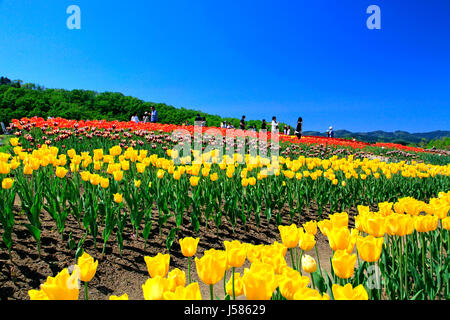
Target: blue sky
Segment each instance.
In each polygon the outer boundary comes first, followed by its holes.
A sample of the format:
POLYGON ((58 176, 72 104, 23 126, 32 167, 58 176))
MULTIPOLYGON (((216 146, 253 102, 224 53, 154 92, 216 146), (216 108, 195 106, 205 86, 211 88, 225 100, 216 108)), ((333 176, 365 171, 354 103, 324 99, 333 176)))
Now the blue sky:
POLYGON ((165 1, 137 0, 133 1, 41 0, 0 0, 0 74, 12 78, 37 83, 49 88, 81 89, 121 92, 147 101, 162 102, 178 107, 192 108, 210 113, 240 118, 244 114, 250 119, 269 119, 276 114, 279 120, 293 125, 300 115, 304 120, 304 130, 325 131, 331 124, 336 129, 345 129, 353 131, 400 130, 423 132, 441 129, 449 131, 450 89, 450 0, 419 1, 381 0, 302 1, 229 0, 165 1), (81 8, 81 30, 68 30, 66 8, 73 3, 81 8), (373 3, 381 8, 381 30, 368 30, 366 8, 373 3))

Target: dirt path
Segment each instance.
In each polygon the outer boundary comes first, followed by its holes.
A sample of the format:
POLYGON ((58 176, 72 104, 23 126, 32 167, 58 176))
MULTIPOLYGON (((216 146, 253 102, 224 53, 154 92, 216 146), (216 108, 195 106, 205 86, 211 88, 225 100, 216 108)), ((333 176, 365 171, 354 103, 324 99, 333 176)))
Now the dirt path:
MULTIPOLYGON (((64 241, 56 230, 55 223, 48 214, 42 214, 42 242, 41 257, 38 256, 35 242, 23 224, 27 222, 26 216, 22 215, 17 216, 13 239, 12 264, 9 260, 7 253, 3 245, 0 250, 0 299, 29 299, 27 290, 38 289, 41 283, 45 282, 47 276, 53 276, 63 269, 74 264, 75 250, 69 250, 67 243, 68 235, 72 231, 72 237, 76 244, 83 235, 83 231, 73 219, 69 219, 66 227, 64 241)), ((101 255, 102 242, 100 229, 96 250, 91 236, 87 237, 83 248, 91 255, 100 261, 96 275, 89 285, 89 292, 90 298, 98 300, 107 299, 111 295, 121 295, 126 292, 130 299, 143 299, 142 286, 149 277, 143 256, 153 256, 160 252, 167 253, 165 242, 167 233, 174 225, 174 221, 169 220, 162 230, 161 237, 155 221, 146 249, 142 238, 134 239, 129 228, 125 229, 123 254, 120 256, 115 236, 111 236, 104 256, 101 255)), ((201 225, 198 235, 200 241, 196 256, 201 257, 204 251, 211 248, 224 249, 223 241, 236 239, 245 242, 255 244, 270 244, 276 241, 282 242, 277 227, 273 221, 269 225, 266 220, 262 218, 261 225, 258 229, 254 221, 250 221, 245 229, 239 221, 234 235, 229 224, 225 220, 218 233, 213 229, 201 225)), ((318 231, 316 238, 322 268, 330 270, 329 258, 331 254, 331 250, 325 237, 318 231)), ((171 259, 169 270, 180 268, 187 273, 187 258, 183 257, 177 239, 170 250, 171 259)), ((293 222, 299 226, 306 221, 317 218, 314 210, 307 209, 302 216, 296 216, 293 222)), ((190 228, 190 223, 186 218, 177 238, 178 239, 188 236, 196 236, 190 228)), ((215 293, 220 299, 224 297, 223 284, 221 280, 214 288, 215 293)), ((209 288, 199 281, 203 299, 209 299, 209 288)), ((193 281, 198 281, 194 263, 191 263, 193 281)), ((288 226, 291 222, 286 212, 282 224, 288 226)), ((243 267, 236 270, 242 274, 244 269, 250 266, 248 260, 243 267)), ((289 253, 286 253, 286 262, 290 265, 289 253)), ((306 253, 316 258, 314 250, 306 253)), ((80 290, 80 299, 84 298, 80 290)), ((230 269, 228 276, 232 275, 230 269)), ((153 216, 158 216, 156 211, 153 216)))

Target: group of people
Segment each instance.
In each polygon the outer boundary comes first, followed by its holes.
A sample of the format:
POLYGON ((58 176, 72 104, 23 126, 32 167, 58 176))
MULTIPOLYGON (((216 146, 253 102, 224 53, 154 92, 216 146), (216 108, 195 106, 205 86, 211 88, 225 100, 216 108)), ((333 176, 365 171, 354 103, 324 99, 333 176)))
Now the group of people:
POLYGON ((158 122, 158 116, 156 108, 153 105, 151 108, 150 115, 146 110, 143 117, 141 122, 137 114, 135 114, 131 117, 131 121, 137 123, 141 123, 139 122, 146 123, 150 123, 148 122, 154 123, 158 122))
MULTIPOLYGON (((145 111, 142 122, 147 123, 149 122, 154 123, 158 122, 158 115, 155 107, 152 105, 150 114, 145 111)), ((246 130, 257 131, 256 125, 252 125, 247 128, 246 120, 246 116, 244 114, 240 120, 239 129, 246 130)), ((303 121, 302 117, 299 117, 297 123, 296 127, 294 131, 294 135, 300 139, 302 135, 302 131, 303 121)), ((199 115, 201 114, 197 114, 195 121, 196 125, 206 126, 206 118, 199 115)), ((277 120, 276 116, 272 116, 271 131, 273 132, 279 129, 279 123, 277 120)), ((221 128, 234 129, 234 126, 230 123, 224 120, 221 124, 221 128)), ((283 135, 291 135, 292 130, 290 126, 284 126, 283 131, 283 135)), ((326 133, 327 133, 327 137, 334 138, 334 133, 333 128, 334 127, 330 126, 326 133)), ((267 130, 268 125, 265 119, 262 119, 261 130, 267 130)), ((140 123, 139 118, 136 114, 131 117, 131 122, 140 123)), ((186 125, 188 125, 188 121, 186 119, 186 125)))

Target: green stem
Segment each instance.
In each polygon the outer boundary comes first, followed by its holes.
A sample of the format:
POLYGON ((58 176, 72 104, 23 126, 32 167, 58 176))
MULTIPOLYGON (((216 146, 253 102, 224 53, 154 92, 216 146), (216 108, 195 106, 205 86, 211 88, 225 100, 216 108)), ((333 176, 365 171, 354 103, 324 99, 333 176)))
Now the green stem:
POLYGON ((422 267, 423 279, 424 291, 424 295, 426 298, 426 281, 425 264, 425 256, 426 252, 424 236, 425 235, 421 234, 422 246, 422 267))
POLYGON ((237 300, 235 298, 235 273, 234 275, 235 271, 235 267, 232 267, 232 288, 233 300, 237 300))
POLYGON ((397 237, 398 248, 398 252, 397 257, 399 258, 400 268, 399 266, 400 276, 400 299, 403 299, 403 287, 402 262, 402 248, 401 237, 397 237))
POLYGON ((210 299, 213 300, 214 300, 213 291, 213 286, 211 283, 210 288, 210 299))
POLYGON ((291 258, 292 268, 296 270, 296 268, 294 260, 293 252, 293 248, 289 248, 291 258))
POLYGON ((226 288, 226 273, 227 273, 225 269, 225 271, 223 281, 224 292, 225 296, 227 295, 226 288))
POLYGON ((191 257, 188 257, 188 284, 192 283, 191 282, 191 257))
POLYGON ((89 300, 88 297, 88 282, 84 282, 85 299, 85 300, 89 300))

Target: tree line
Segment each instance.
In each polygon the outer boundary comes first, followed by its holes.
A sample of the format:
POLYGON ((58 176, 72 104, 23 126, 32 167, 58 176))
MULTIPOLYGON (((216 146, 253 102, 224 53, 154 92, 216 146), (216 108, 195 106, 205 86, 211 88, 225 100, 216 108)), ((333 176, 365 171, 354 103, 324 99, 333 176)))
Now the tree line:
MULTIPOLYGON (((192 125, 197 115, 206 118, 206 126, 219 127, 224 120, 232 124, 235 128, 239 127, 240 118, 226 118, 191 109, 179 108, 163 103, 146 102, 142 100, 116 92, 99 92, 88 90, 80 90, 50 89, 31 83, 24 83, 20 80, 12 81, 5 77, 0 77, 0 121, 9 124, 12 119, 19 119, 23 117, 59 117, 77 120, 98 120, 102 119, 110 121, 116 120, 123 121, 129 121, 132 115, 137 114, 141 120, 145 111, 150 112, 151 106, 155 107, 158 113, 158 122, 169 124, 183 124, 187 122, 192 125)), ((255 126, 259 129, 261 125, 261 120, 249 120, 246 127, 255 126)), ((285 126, 280 122, 280 130, 285 126)))

